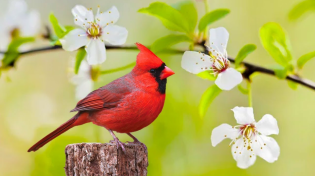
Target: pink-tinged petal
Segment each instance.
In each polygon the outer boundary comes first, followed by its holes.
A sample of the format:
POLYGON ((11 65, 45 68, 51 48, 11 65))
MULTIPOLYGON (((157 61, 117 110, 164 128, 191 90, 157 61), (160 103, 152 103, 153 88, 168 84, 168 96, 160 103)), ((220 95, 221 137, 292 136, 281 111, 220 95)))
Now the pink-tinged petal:
POLYGON ((191 73, 196 74, 206 70, 210 70, 212 66, 212 63, 210 59, 210 56, 207 55, 199 52, 193 51, 186 51, 183 56, 182 59, 181 64, 182 68, 191 73))
POLYGON ((273 138, 262 135, 257 135, 255 139, 255 141, 253 141, 253 148, 255 153, 262 158, 268 162, 271 163, 275 162, 278 158, 280 154, 280 148, 277 142, 273 138))
POLYGON ((64 50, 69 51, 73 51, 83 46, 87 45, 88 41, 88 37, 86 35, 84 30, 80 29, 75 29, 71 31, 66 35, 66 36, 61 39, 60 40, 61 43, 64 50), (80 35, 84 35, 85 36, 80 36, 80 35))
POLYGON ((106 51, 104 43, 100 40, 98 39, 94 39, 92 40, 91 40, 89 44, 88 44, 86 48, 87 54, 87 60, 90 65, 95 65, 103 63, 106 59, 106 51))
POLYGON ((215 83, 220 89, 225 90, 230 90, 242 82, 243 79, 242 74, 233 68, 229 68, 224 71, 218 74, 218 76, 215 82, 215 83))
POLYGON ((72 9, 72 13, 74 17, 74 23, 79 26, 85 28, 85 27, 88 23, 89 22, 94 22, 94 16, 92 10, 88 10, 88 9, 81 5, 77 5, 72 9))
POLYGON ((128 32, 126 28, 115 25, 109 25, 104 28, 103 27, 102 34, 102 39, 109 43, 113 45, 121 45, 125 43, 128 35, 128 32))
POLYGON ((253 108, 251 107, 236 107, 231 110, 234 112, 234 116, 238 124, 249 124, 255 122, 253 111, 253 108))
POLYGON ((95 18, 97 23, 102 27, 106 26, 107 25, 116 23, 118 20, 120 15, 117 8, 114 6, 112 7, 108 11, 101 13, 99 13, 95 18))
POLYGON ((245 169, 249 167, 255 163, 256 157, 256 156, 252 150, 248 149, 248 144, 245 144, 243 139, 241 138, 239 139, 238 139, 232 147, 232 149, 231 147, 233 157, 236 161, 239 168, 245 169))
POLYGON ((218 27, 220 28, 214 28, 209 30, 209 42, 210 48, 216 50, 216 52, 224 54, 226 53, 226 49, 229 37, 229 34, 227 30, 223 27, 218 27))
POLYGON ((279 129, 277 124, 277 120, 271 115, 269 114, 265 114, 259 122, 257 122, 256 127, 257 131, 264 135, 279 134, 279 129))
POLYGON ((212 147, 213 145, 214 147, 223 140, 227 138, 231 139, 235 139, 238 135, 239 131, 231 126, 227 124, 221 124, 221 125, 213 129, 211 136, 212 147))

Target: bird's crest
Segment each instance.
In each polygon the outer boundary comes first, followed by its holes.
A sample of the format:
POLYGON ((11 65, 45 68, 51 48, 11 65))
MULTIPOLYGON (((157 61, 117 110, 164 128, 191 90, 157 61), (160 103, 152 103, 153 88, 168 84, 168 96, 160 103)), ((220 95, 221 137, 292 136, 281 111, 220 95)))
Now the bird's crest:
POLYGON ((164 62, 153 53, 153 52, 143 45, 139 43, 136 43, 137 46, 140 51, 140 52, 137 56, 137 62, 136 60, 137 66, 141 69, 145 70, 149 70, 151 69, 160 67, 163 63, 164 62))

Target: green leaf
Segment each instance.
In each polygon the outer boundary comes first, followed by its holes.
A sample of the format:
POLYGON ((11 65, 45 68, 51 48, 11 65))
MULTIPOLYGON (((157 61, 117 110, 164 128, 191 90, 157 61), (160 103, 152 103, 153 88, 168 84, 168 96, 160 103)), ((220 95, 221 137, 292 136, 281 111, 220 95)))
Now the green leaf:
POLYGON ((72 30, 75 29, 73 26, 63 26, 60 24, 59 23, 57 19, 52 12, 49 17, 49 19, 53 27, 54 31, 56 35, 57 36, 51 36, 51 44, 54 45, 61 45, 60 41, 58 40, 61 38, 62 38, 72 30))
POLYGON ((51 23, 55 33, 58 38, 62 38, 65 32, 66 32, 66 28, 59 24, 58 19, 55 17, 53 13, 52 13, 49 15, 49 19, 51 23))
POLYGON ((185 35, 171 34, 157 40, 152 44, 151 49, 154 52, 159 52, 176 44, 183 42, 193 42, 190 38, 185 35))
POLYGON ((138 10, 138 12, 143 13, 150 14, 148 15, 154 16, 161 20, 164 26, 169 29, 175 31, 184 32, 188 33, 189 31, 189 25, 187 21, 184 17, 179 11, 165 3, 161 2, 153 2, 155 3, 151 3, 149 7, 138 10))
POLYGON ((239 67, 242 61, 251 53, 255 50, 256 50, 256 45, 252 44, 248 44, 244 46, 238 53, 235 59, 235 67, 239 67))
POLYGON ((198 14, 195 6, 193 2, 191 1, 182 1, 172 6, 176 9, 181 13, 188 23, 189 26, 188 27, 190 32, 194 32, 194 31, 196 27, 198 18, 198 14))
POLYGON ((19 57, 20 56, 18 52, 10 52, 10 54, 5 54, 5 55, 2 61, 3 67, 11 66, 13 67, 15 63, 15 62, 19 57))
POLYGON ((22 45, 27 43, 34 42, 35 40, 35 38, 33 37, 19 37, 21 38, 17 38, 13 40, 12 40, 8 47, 8 52, 11 51, 18 51, 18 48, 22 45))
POLYGON ((205 71, 201 72, 197 74, 196 75, 201 78, 204 79, 210 80, 211 81, 215 81, 216 79, 216 78, 213 74, 212 75, 210 71, 205 71))
POLYGON ((19 37, 21 38, 17 38, 11 41, 11 43, 9 44, 7 52, 6 52, 2 61, 3 65, 3 67, 5 67, 9 65, 14 66, 15 61, 18 59, 19 55, 19 53, 18 48, 22 45, 28 43, 36 41, 34 37, 19 37))
POLYGON ((289 19, 292 20, 296 20, 301 17, 308 12, 315 11, 315 1, 313 0, 306 0, 301 2, 295 6, 294 7, 290 12, 289 15, 289 19))
POLYGON ((298 86, 298 84, 289 80, 287 82, 290 88, 294 90, 297 90, 298 86))
POLYGON ((222 91, 217 85, 214 84, 208 88, 204 93, 201 98, 199 106, 199 113, 201 117, 205 117, 204 116, 208 108, 213 101, 222 91))
MULTIPOLYGON (((65 26, 66 31, 59 37, 62 38, 66 35, 71 31, 76 28, 72 26, 65 26)), ((61 45, 61 43, 58 37, 55 37, 50 40, 52 40, 51 43, 53 45, 61 45)))
POLYGON ((240 92, 246 95, 249 93, 249 90, 245 88, 241 85, 238 85, 238 88, 240 92))
POLYGON ((299 69, 302 69, 306 62, 307 62, 313 58, 315 58, 315 51, 308 53, 300 57, 297 61, 297 65, 299 69))
POLYGON ((273 22, 269 22, 262 26, 260 30, 260 39, 263 46, 277 63, 285 67, 287 67, 292 64, 291 63, 292 59, 290 42, 285 32, 279 24, 273 22))
POLYGON ((218 9, 213 11, 212 11, 204 15, 200 20, 198 27, 199 31, 201 31, 205 30, 207 26, 220 19, 224 17, 231 12, 230 11, 229 9, 218 9))
POLYGON ((82 61, 86 55, 86 52, 85 48, 81 48, 77 51, 76 58, 75 66, 74 70, 75 74, 78 74, 79 69, 82 61))
POLYGON ((285 79, 287 75, 287 69, 282 66, 278 65, 274 65, 269 68, 272 69, 275 73, 276 77, 280 79, 285 79))

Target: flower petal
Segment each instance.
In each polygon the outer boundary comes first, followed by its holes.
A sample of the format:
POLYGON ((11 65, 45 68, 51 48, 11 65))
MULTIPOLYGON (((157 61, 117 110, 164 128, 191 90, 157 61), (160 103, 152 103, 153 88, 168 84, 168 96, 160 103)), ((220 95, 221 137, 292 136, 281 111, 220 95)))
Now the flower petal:
POLYGON ((111 24, 103 28, 103 30, 102 39, 108 42, 113 45, 121 45, 125 43, 128 35, 128 32, 126 28, 111 24))
POLYGON ((94 16, 92 10, 88 10, 88 9, 81 5, 77 5, 72 9, 72 13, 74 17, 74 22, 75 24, 84 28, 85 24, 87 24, 87 22, 94 22, 94 16))
POLYGON ((20 31, 22 36, 35 36, 39 31, 41 24, 40 19, 40 15, 38 11, 37 11, 34 10, 29 13, 24 15, 24 18, 19 25, 19 29, 20 31))
POLYGON ((2 31, 0 28, 0 39, 1 37, 0 44, 0 50, 2 51, 6 51, 9 44, 10 44, 10 40, 11 40, 10 36, 6 31, 2 31))
POLYGON ((13 28, 19 27, 19 25, 23 20, 24 17, 27 13, 27 3, 24 1, 26 0, 10 0, 2 23, 0 24, 4 26, 8 29, 10 33, 13 28))
POLYGON ((101 27, 103 27, 109 24, 113 24, 117 22, 119 18, 120 15, 117 8, 114 6, 112 7, 107 11, 96 15, 96 20, 101 27))
POLYGON ((83 82, 82 83, 77 85, 76 88, 75 92, 75 96, 77 100, 80 100, 86 97, 93 89, 93 81, 91 80, 87 80, 83 82))
POLYGON ((85 35, 85 31, 81 29, 75 29, 71 31, 65 36, 61 39, 60 40, 61 43, 64 50, 69 51, 73 51, 87 44, 88 42, 88 37, 85 35), (86 36, 78 36, 80 35, 84 35, 86 36))
POLYGON ((106 59, 106 51, 104 43, 101 40, 97 39, 92 39, 88 45, 87 44, 86 50, 88 55, 87 56, 87 60, 90 65, 94 65, 103 63, 106 59))
POLYGON ((182 59, 181 64, 182 68, 191 73, 196 74, 206 70, 210 70, 212 66, 212 63, 210 59, 210 56, 207 55, 199 52, 193 51, 186 51, 183 56, 182 59))
POLYGON ((209 39, 210 49, 214 49, 215 50, 219 53, 226 55, 226 49, 229 37, 229 34, 227 30, 223 27, 218 27, 220 28, 214 28, 209 30, 209 39))
POLYGON ((253 111, 253 108, 251 107, 236 107, 231 110, 234 112, 234 116, 238 124, 249 124, 255 122, 253 111))
POLYGON ((277 124, 277 120, 271 115, 269 114, 265 114, 259 122, 257 122, 256 127, 257 131, 264 135, 279 134, 279 129, 277 124))
POLYGON ((241 83, 243 79, 242 74, 233 68, 229 68, 224 71, 218 74, 218 76, 215 82, 215 83, 220 89, 225 90, 230 90, 236 86, 237 85, 241 83))
POLYGON ((91 80, 91 67, 87 62, 86 60, 82 60, 79 70, 78 74, 74 74, 71 78, 71 82, 76 85, 78 85, 88 80, 91 80))
POLYGON ((7 10, 7 12, 5 16, 16 17, 20 17, 24 15, 27 11, 28 7, 27 8, 27 4, 25 0, 10 0, 9 3, 7 10))
POLYGON ((272 137, 268 137, 263 135, 257 135, 256 140, 258 141, 253 142, 253 148, 255 153, 259 156, 265 160, 270 163, 272 163, 277 160, 280 154, 280 148, 277 142, 272 137))
POLYGON ((78 74, 72 76, 71 81, 74 85, 76 85, 75 95, 76 99, 80 100, 87 96, 92 90, 93 88, 93 82, 91 78, 91 67, 87 62, 86 60, 82 60, 79 70, 78 74))
POLYGON ((231 139, 235 139, 238 135, 239 131, 231 126, 227 124, 221 124, 221 125, 213 129, 211 136, 212 147, 213 145, 214 147, 223 140, 227 138, 231 139))
POLYGON ((240 139, 238 139, 232 147, 232 149, 231 147, 233 157, 236 161, 239 168, 245 169, 254 164, 256 159, 256 156, 252 150, 248 149, 248 144, 246 145, 241 137, 240 139))

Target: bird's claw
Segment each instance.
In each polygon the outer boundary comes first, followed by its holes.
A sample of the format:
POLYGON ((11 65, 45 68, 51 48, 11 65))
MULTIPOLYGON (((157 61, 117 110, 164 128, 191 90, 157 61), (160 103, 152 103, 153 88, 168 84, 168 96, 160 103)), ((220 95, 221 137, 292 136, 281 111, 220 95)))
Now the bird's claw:
POLYGON ((145 144, 137 140, 133 141, 135 142, 131 142, 127 141, 129 145, 130 144, 137 144, 135 145, 139 144, 142 145, 145 150, 147 151, 147 148, 145 144))
POLYGON ((121 142, 117 139, 113 140, 111 140, 110 143, 116 143, 116 146, 118 150, 119 148, 120 146, 125 154, 126 154, 126 149, 125 151, 124 143, 121 142))

